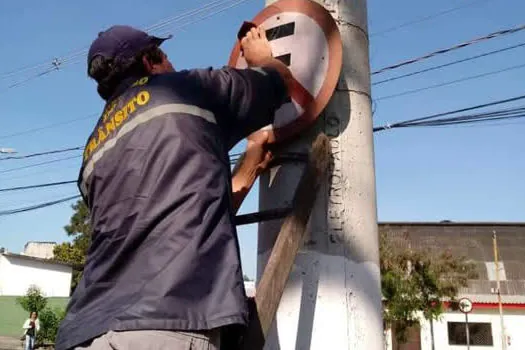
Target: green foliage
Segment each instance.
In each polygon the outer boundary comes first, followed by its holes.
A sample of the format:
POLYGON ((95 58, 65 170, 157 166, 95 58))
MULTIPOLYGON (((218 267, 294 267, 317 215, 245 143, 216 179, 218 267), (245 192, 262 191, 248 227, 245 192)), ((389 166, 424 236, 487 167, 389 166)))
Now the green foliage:
POLYGON ((91 228, 89 222, 89 210, 83 201, 80 200, 72 206, 74 213, 71 218, 68 226, 67 224, 64 228, 69 237, 73 237, 72 242, 66 242, 56 246, 54 249, 54 260, 66 263, 73 265, 72 290, 74 290, 78 284, 81 278, 87 252, 89 248, 91 237, 91 228))
POLYGON ((461 287, 466 287, 469 279, 476 278, 474 266, 463 257, 457 257, 447 251, 437 253, 429 250, 412 249, 407 237, 397 239, 393 242, 384 231, 380 236, 380 250, 382 286, 382 291, 384 299, 384 321, 387 326, 392 328, 399 342, 406 342, 407 330, 420 322, 416 314, 421 313, 426 319, 433 320, 438 319, 443 312, 442 300, 454 300, 461 287))
POLYGON ((65 309, 56 307, 53 309, 47 306, 47 300, 44 296, 39 288, 35 286, 31 286, 28 290, 25 296, 17 298, 17 302, 24 310, 28 312, 28 317, 30 312, 37 311, 40 325, 40 330, 37 334, 36 342, 40 344, 47 342, 54 343, 60 323, 65 316, 65 309))
POLYGON ((251 281, 253 280, 251 279, 250 278, 250 277, 245 274, 243 276, 243 280, 248 282, 251 281))
POLYGON ((61 321, 65 318, 65 310, 60 308, 56 308, 52 309, 47 307, 39 314, 40 330, 37 334, 36 342, 40 344, 45 343, 54 343, 56 338, 61 321))
POLYGON ((40 312, 46 307, 47 303, 47 299, 43 295, 40 289, 36 286, 32 285, 28 289, 25 296, 19 297, 16 300, 17 302, 24 310, 28 312, 28 314, 34 311, 40 312))

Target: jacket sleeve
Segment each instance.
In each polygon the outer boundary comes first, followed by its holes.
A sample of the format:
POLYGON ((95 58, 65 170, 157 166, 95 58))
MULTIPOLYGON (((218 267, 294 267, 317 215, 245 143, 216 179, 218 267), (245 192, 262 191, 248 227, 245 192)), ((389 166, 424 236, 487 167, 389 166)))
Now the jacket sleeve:
POLYGON ((27 330, 28 329, 30 328, 30 321, 28 318, 24 323, 22 328, 27 330))
POLYGON ((40 324, 39 319, 36 319, 35 324, 36 333, 37 332, 39 332, 40 328, 40 324))
POLYGON ((243 138, 267 125, 273 123, 275 111, 285 102, 288 96, 285 84, 279 73, 275 69, 266 67, 254 67, 246 69, 238 69, 226 67, 220 69, 207 69, 193 70, 188 73, 195 78, 201 90, 206 96, 212 107, 218 122, 222 127, 226 136, 229 150, 243 138))

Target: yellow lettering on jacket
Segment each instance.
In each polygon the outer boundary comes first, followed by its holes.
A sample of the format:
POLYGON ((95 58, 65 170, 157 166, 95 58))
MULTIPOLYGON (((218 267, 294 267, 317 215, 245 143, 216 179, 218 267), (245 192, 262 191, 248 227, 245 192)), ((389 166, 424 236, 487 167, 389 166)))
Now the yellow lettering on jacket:
MULTIPOLYGON (((115 101, 104 111, 101 122, 93 134, 85 148, 83 156, 84 160, 91 156, 106 139, 118 131, 122 124, 141 107, 148 104, 151 97, 149 91, 141 90, 134 96, 124 103, 122 107, 115 111, 117 104, 115 101)), ((143 85, 147 83, 149 77, 145 77, 136 81, 134 85, 143 85)))
POLYGON ((142 106, 148 103, 150 99, 150 95, 148 91, 142 91, 137 94, 136 101, 140 106, 142 106))
POLYGON ((147 77, 143 77, 133 83, 132 87, 145 85, 148 82, 149 78, 150 77, 145 76, 147 77))

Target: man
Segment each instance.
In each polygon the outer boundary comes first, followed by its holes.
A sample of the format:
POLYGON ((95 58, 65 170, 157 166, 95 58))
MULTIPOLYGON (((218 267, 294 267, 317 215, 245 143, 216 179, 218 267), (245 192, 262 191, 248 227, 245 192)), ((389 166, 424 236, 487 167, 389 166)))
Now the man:
POLYGON ((265 168, 270 158, 265 146, 265 137, 248 143, 245 159, 232 179, 227 152, 239 141, 272 121, 274 113, 285 101, 291 76, 284 64, 273 58, 264 29, 252 28, 241 41, 244 56, 251 68, 243 70, 229 68, 192 70, 175 72, 166 55, 159 47, 166 38, 156 38, 129 26, 114 26, 99 35, 90 48, 88 55, 88 75, 96 81, 98 93, 107 103, 97 124, 87 142, 79 178, 79 188, 91 212, 92 240, 82 278, 72 297, 57 337, 56 349, 219 349, 227 332, 246 325, 248 315, 234 217, 236 211, 261 170, 265 168))

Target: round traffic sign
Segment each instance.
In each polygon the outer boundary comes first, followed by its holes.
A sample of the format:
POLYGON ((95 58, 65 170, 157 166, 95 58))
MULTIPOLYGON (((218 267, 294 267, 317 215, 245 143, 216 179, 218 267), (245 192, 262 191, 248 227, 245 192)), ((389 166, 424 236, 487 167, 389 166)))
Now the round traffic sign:
MULTIPOLYGON (((340 34, 336 24, 330 13, 322 6, 310 0, 279 0, 259 13, 252 21, 256 25, 264 28, 271 45, 273 56, 286 64, 294 77, 294 81, 291 93, 291 98, 275 112, 274 124, 262 128, 269 131, 271 143, 287 140, 297 134, 306 127, 312 124, 326 106, 336 86, 342 66, 342 43, 340 34)), ((228 65, 237 68, 246 68, 247 64, 240 51, 240 45, 238 41, 231 54, 228 65)))
POLYGON ((473 305, 472 301, 470 299, 466 298, 463 298, 459 300, 459 308, 461 312, 465 313, 469 313, 472 311, 473 305))

